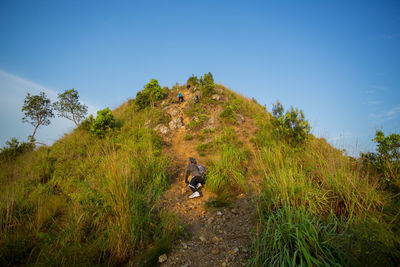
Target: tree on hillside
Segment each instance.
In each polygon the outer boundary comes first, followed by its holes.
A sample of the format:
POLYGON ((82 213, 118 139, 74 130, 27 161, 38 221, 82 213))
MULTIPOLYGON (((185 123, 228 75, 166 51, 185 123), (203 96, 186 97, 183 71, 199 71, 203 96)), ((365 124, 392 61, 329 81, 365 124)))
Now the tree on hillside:
POLYGON ((189 77, 187 81, 187 84, 189 84, 193 87, 195 87, 199 85, 199 81, 198 77, 193 74, 191 74, 193 75, 189 77))
POLYGON ((54 103, 53 108, 58 112, 58 116, 66 118, 74 122, 76 126, 79 126, 80 122, 84 119, 87 114, 87 106, 80 103, 78 93, 75 89, 65 90, 65 92, 58 95, 59 101, 54 103))
POLYGON ((378 171, 382 174, 384 178, 387 183, 399 182, 400 176, 400 135, 393 133, 385 137, 384 133, 381 131, 376 131, 375 139, 371 139, 378 145, 377 153, 371 153, 361 154, 361 158, 376 167, 378 171))
POLYGON ((145 88, 137 93, 135 103, 138 108, 138 109, 142 109, 150 105, 150 104, 154 104, 155 101, 162 99, 164 95, 160 86, 157 81, 159 80, 153 79, 148 83, 146 84, 145 88))
POLYGON ((30 137, 30 142, 33 142, 37 129, 42 125, 50 125, 50 118, 54 118, 54 115, 50 99, 49 100, 44 92, 40 92, 40 94, 31 96, 29 92, 24 100, 24 104, 22 108, 22 111, 25 115, 22 119, 23 122, 27 122, 33 125, 34 129, 33 133, 30 137))
POLYGON ((294 145, 305 144, 311 128, 308 122, 305 118, 303 111, 296 108, 291 107, 290 111, 284 113, 284 109, 281 103, 278 101, 273 106, 272 112, 275 120, 273 122, 275 126, 275 131, 280 135, 286 138, 291 143, 294 145))
MULTIPOLYGON (((105 137, 106 134, 117 126, 114 115, 113 115, 111 110, 108 108, 106 108, 102 110, 98 110, 96 119, 93 121, 90 127, 90 132, 94 135, 101 138, 105 137)), ((93 119, 92 115, 89 118, 93 119)))
POLYGON ((202 75, 204 76, 200 78, 201 91, 203 96, 209 96, 215 93, 215 85, 213 77, 211 73, 209 71, 209 73, 202 75))

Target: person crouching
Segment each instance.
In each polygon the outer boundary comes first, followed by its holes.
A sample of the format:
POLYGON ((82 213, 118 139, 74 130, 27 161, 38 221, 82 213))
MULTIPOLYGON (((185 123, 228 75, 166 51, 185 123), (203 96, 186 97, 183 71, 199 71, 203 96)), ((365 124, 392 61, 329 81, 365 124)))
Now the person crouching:
POLYGON ((190 200, 192 198, 200 197, 200 194, 198 190, 203 184, 204 182, 203 178, 197 165, 197 163, 195 159, 191 157, 190 159, 189 157, 189 164, 187 167, 185 178, 185 183, 189 184, 189 188, 192 190, 193 194, 189 196, 190 200), (191 173, 192 177, 189 183, 188 178, 191 173))

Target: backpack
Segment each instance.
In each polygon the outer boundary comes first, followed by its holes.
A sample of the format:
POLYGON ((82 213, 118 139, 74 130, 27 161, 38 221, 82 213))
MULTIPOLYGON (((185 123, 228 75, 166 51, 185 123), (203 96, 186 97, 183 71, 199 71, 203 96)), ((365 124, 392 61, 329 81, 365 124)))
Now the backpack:
POLYGON ((205 177, 207 173, 207 171, 205 167, 206 166, 200 165, 202 164, 197 164, 197 166, 201 175, 203 176, 201 177, 205 177))

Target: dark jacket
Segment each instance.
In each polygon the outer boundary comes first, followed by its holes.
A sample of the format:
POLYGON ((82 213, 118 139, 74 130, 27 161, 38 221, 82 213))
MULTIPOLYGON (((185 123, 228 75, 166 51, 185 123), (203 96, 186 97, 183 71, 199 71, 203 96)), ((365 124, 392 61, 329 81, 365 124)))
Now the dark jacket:
POLYGON ((191 163, 187 166, 187 168, 185 177, 185 181, 188 182, 188 178, 191 173, 193 177, 198 176, 202 177, 201 176, 201 174, 198 168, 197 164, 191 163))

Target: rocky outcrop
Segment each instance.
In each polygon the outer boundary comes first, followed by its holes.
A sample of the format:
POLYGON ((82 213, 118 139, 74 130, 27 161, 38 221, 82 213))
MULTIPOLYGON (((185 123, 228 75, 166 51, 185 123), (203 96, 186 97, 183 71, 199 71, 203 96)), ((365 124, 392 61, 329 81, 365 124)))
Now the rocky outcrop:
POLYGON ((165 135, 169 133, 169 128, 162 124, 158 124, 154 129, 156 131, 160 133, 161 134, 165 135))
POLYGON ((180 114, 180 110, 177 107, 173 106, 168 106, 163 109, 163 110, 173 118, 178 116, 180 114))
POLYGON ((221 96, 217 94, 213 94, 215 95, 212 95, 212 99, 217 101, 221 100, 221 96))
POLYGON ((183 123, 183 119, 182 117, 178 117, 173 119, 169 122, 169 127, 171 130, 175 130, 183 126, 184 125, 183 123))
POLYGON ((237 122, 241 124, 245 122, 245 117, 241 114, 237 114, 237 122))

